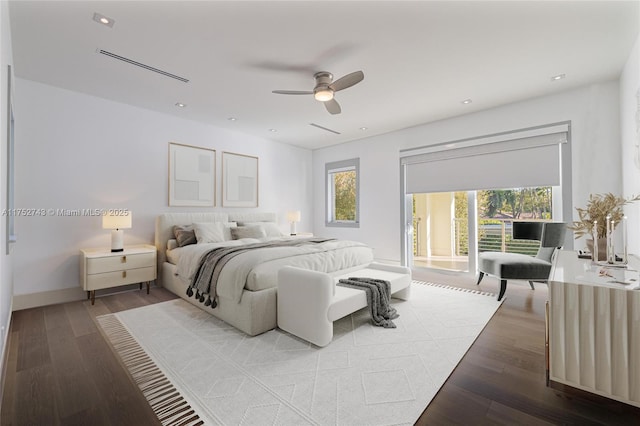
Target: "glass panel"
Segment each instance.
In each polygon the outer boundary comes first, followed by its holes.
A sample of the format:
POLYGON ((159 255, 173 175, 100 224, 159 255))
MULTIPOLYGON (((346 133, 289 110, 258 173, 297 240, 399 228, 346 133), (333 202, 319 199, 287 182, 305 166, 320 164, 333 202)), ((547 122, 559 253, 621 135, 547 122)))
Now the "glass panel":
POLYGON ((512 227, 514 221, 552 221, 552 192, 551 187, 535 187, 533 188, 519 188, 488 190, 477 191, 478 209, 478 251, 498 251, 536 255, 539 247, 539 241, 517 240, 512 240, 512 227))
POLYGON ((458 271, 467 271, 469 267, 469 260, 468 203, 467 192, 446 192, 444 193, 413 194, 413 215, 414 235, 413 248, 413 267, 425 267, 458 271))
POLYGON ((326 217, 325 222, 326 226, 345 227, 359 227, 359 159, 355 158, 325 164, 326 184, 326 217))
POLYGON ((332 174, 334 201, 334 212, 333 216, 335 221, 356 221, 356 170, 351 170, 349 171, 345 171, 333 173, 332 174))

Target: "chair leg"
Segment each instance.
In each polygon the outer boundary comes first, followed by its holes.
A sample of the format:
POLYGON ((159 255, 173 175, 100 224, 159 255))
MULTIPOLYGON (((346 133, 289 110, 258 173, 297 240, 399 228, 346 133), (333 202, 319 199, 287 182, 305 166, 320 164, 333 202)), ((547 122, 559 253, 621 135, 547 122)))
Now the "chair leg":
POLYGON ((485 274, 483 272, 479 271, 479 274, 478 279, 476 285, 479 285, 485 274))
POLYGON ((529 281, 530 286, 532 290, 536 290, 535 289, 533 281, 529 281))
POLYGON ((503 279, 501 279, 500 282, 500 290, 497 301, 503 300, 502 299, 505 293, 507 284, 507 280, 503 279))

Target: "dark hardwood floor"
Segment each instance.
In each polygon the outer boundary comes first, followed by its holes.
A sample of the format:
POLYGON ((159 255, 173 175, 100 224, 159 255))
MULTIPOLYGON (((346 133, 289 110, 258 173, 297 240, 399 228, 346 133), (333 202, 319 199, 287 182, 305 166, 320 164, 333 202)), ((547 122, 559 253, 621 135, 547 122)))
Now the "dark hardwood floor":
MULTIPOLYGON (((144 291, 131 291, 97 298, 94 307, 87 300, 14 312, 10 332, 1 417, 1 425, 154 425, 159 424, 146 401, 107 344, 95 322, 96 316, 169 300, 176 297, 164 289, 152 287, 150 296, 144 291)), ((640 409, 570 388, 558 389, 545 387, 544 328, 544 303, 547 297, 547 287, 541 284, 533 292, 526 282, 510 282, 506 294, 506 300, 418 421, 418 425, 551 424, 608 424, 613 425, 640 424, 640 409)), ((414 279, 477 289, 473 277, 416 270, 414 279)), ((486 291, 497 292, 498 282, 487 276, 480 287, 486 291)))
MULTIPOLYGON (((417 425, 465 424, 481 425, 498 424, 537 425, 542 424, 583 425, 601 424, 612 425, 640 425, 640 408, 558 384, 551 387, 546 387, 545 334, 545 304, 549 291, 545 284, 537 284, 535 291, 530 289, 528 281, 509 281, 505 297, 505 301, 419 419, 417 425)), ((424 270, 414 270, 413 279, 497 293, 499 289, 499 280, 486 276, 478 287, 474 276, 424 270)))
POLYGON ((145 289, 119 293, 97 298, 93 306, 87 300, 14 312, 11 323, 1 417, 2 426, 17 425, 128 425, 135 426, 160 424, 147 402, 120 363, 101 333, 95 321, 96 316, 169 300, 177 297, 164 289, 152 288, 148 296, 145 289))

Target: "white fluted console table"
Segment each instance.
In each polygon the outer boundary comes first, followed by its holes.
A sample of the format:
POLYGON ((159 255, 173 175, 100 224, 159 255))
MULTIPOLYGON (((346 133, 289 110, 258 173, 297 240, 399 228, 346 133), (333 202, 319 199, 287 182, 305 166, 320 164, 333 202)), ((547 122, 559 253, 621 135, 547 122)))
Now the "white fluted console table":
POLYGON ((640 407, 640 282, 639 278, 640 260, 637 256, 630 256, 628 271, 594 265, 591 261, 578 258, 576 252, 561 250, 556 255, 549 283, 548 325, 548 359, 550 380, 640 407))

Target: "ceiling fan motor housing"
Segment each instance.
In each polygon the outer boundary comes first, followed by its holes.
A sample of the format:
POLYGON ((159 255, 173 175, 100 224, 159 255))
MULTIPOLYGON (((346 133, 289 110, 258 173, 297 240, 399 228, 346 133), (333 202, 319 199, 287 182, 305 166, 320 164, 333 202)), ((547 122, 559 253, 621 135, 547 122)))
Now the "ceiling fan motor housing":
POLYGON ((325 71, 321 71, 314 74, 314 78, 316 81, 316 87, 321 86, 327 86, 331 84, 333 80, 333 75, 330 73, 325 71))

